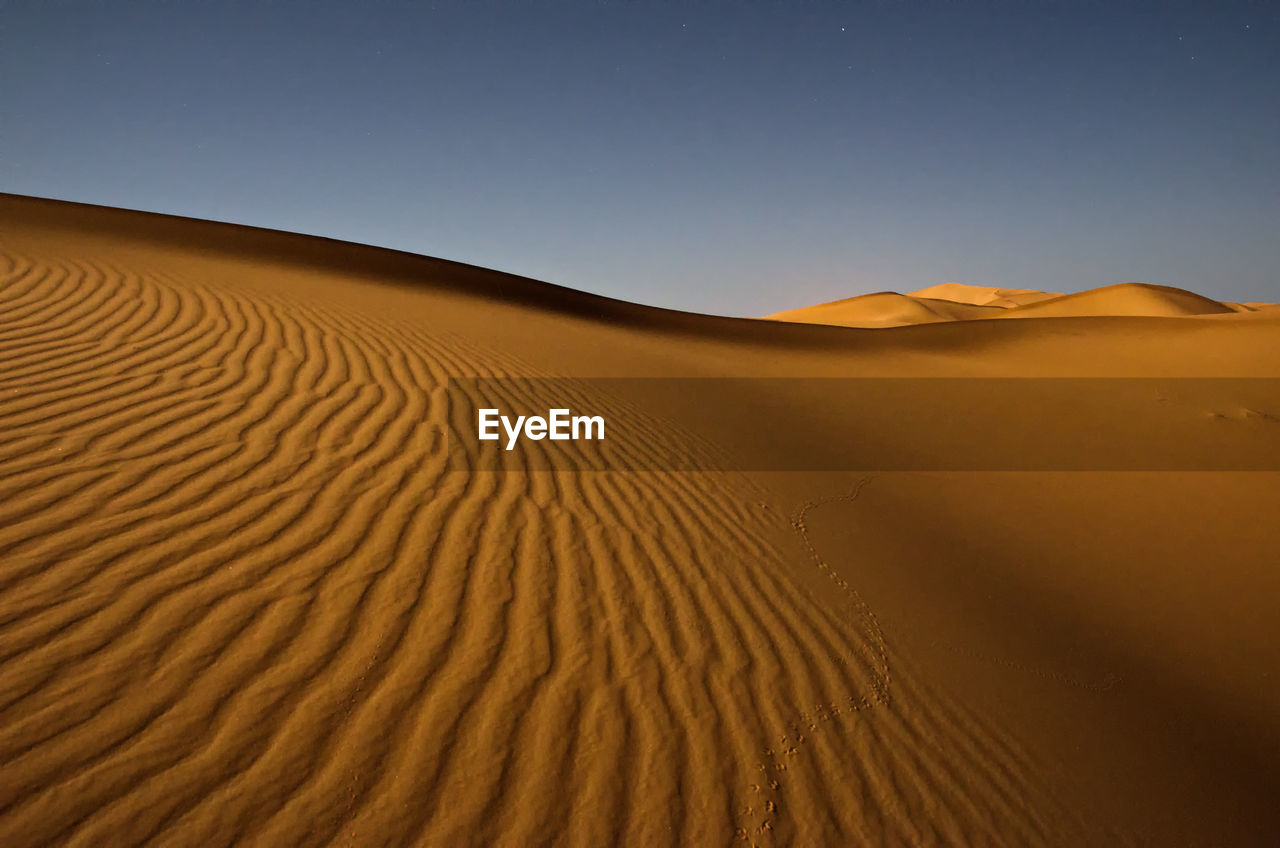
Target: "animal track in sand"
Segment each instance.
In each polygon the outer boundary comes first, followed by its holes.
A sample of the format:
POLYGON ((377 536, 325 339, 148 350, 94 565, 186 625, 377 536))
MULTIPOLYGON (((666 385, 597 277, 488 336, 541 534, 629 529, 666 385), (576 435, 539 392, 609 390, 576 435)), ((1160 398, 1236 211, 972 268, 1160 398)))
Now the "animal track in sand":
MULTIPOLYGON (((367 697, 362 695, 366 678, 375 667, 380 657, 384 639, 379 639, 372 651, 369 659, 355 681, 344 710, 342 724, 349 725, 354 713, 367 697)), ((354 770, 351 774, 346 799, 344 819, 344 828, 348 845, 359 845, 358 833, 355 827, 355 818, 356 804, 359 799, 364 781, 359 770, 354 770)))
POLYGON ((1265 410, 1259 410, 1248 407, 1241 407, 1232 411, 1226 412, 1215 410, 1209 410, 1204 413, 1207 417, 1216 420, 1227 420, 1239 422, 1248 421, 1261 421, 1269 423, 1280 423, 1280 416, 1265 410))
MULTIPOLYGON (((872 643, 874 676, 870 692, 817 704, 811 712, 802 712, 787 727, 787 733, 777 737, 777 745, 764 750, 762 761, 755 765, 755 780, 747 787, 752 803, 741 811, 742 823, 736 830, 736 839, 758 846, 773 838, 776 818, 782 813, 782 777, 789 765, 819 729, 843 717, 852 716, 889 701, 890 667, 884 630, 875 614, 858 591, 821 556, 809 534, 806 517, 813 508, 837 502, 853 502, 873 478, 869 476, 860 479, 848 493, 809 501, 802 505, 791 522, 815 566, 841 590, 853 615, 859 618, 872 643)), ((928 646, 943 648, 981 662, 992 664, 1075 688, 1101 693, 1114 689, 1123 679, 1120 674, 1108 671, 1095 683, 1065 673, 1023 664, 1000 657, 990 656, 959 645, 930 641, 928 646)))
POLYGON ((776 745, 763 751, 763 760, 755 765, 756 779, 748 788, 749 796, 759 798, 741 811, 744 823, 737 828, 736 835, 740 841, 750 841, 755 847, 773 839, 775 818, 782 813, 782 775, 788 769, 788 761, 797 756, 810 737, 806 735, 817 730, 824 724, 846 715, 851 716, 889 700, 890 670, 887 646, 878 620, 859 593, 820 556, 808 535, 805 517, 814 507, 837 501, 854 501, 872 477, 864 477, 846 494, 809 501, 801 506, 792 523, 812 561, 841 591, 854 616, 860 618, 871 641, 874 655, 871 659, 874 675, 870 692, 817 704, 811 712, 802 712, 786 726, 788 732, 779 736, 776 745))

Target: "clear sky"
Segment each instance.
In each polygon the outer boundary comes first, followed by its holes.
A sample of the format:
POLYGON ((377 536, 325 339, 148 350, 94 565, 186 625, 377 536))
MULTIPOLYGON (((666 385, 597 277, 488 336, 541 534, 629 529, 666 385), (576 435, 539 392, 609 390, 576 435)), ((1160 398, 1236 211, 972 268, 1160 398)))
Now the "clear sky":
POLYGON ((869 2, 636 0, 421 2, 208 2, 0 2, 0 190, 319 234, 453 259, 648 304, 730 315, 756 315, 877 290, 904 291, 944 282, 1074 291, 1120 281, 1184 286, 1219 299, 1280 301, 1280 2, 869 2))

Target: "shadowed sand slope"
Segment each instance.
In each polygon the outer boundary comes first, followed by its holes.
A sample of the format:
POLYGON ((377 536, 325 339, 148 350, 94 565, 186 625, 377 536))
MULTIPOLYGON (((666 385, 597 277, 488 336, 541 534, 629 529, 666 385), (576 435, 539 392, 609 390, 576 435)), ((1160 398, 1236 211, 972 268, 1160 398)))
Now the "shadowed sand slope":
POLYGON ((767 317, 773 320, 855 327, 886 327, 996 317, 1004 311, 1002 307, 900 294, 892 292, 878 292, 819 305, 781 312, 767 317))
POLYGON ((986 287, 949 283, 934 286, 909 293, 913 297, 941 300, 985 306, 1014 307, 1062 296, 1055 293, 1048 293, 1030 289, 1013 289, 986 287))
MULTIPOLYGON (((302 236, 0 195, 0 845, 457 845, 1268 844, 1280 828, 1272 791, 1280 778, 1280 645, 1272 613, 1280 584, 1273 553, 1280 492, 1275 473, 1023 473, 475 472, 447 465, 445 387, 450 376, 811 377, 1280 376, 1279 320, 1173 322, 1142 318, 954 322, 876 331, 709 317, 641 307, 455 263, 302 236)), ((1161 409, 1267 446, 1280 410, 1225 390, 1208 400, 1160 396, 1161 409)), ((791 439, 830 437, 842 411, 802 381, 778 419, 741 422, 791 439)), ((678 451, 689 440, 656 426, 650 439, 617 451, 678 451)))
POLYGON ((1184 290, 1171 287, 1129 283, 1105 287, 1075 294, 1063 295, 1024 289, 1006 289, 950 284, 943 284, 903 295, 891 292, 868 294, 830 303, 790 310, 767 316, 771 320, 867 328, 904 326, 914 324, 994 318, 1065 317, 1179 317, 1231 315, 1261 311, 1274 305, 1254 303, 1245 304, 1223 303, 1184 290))

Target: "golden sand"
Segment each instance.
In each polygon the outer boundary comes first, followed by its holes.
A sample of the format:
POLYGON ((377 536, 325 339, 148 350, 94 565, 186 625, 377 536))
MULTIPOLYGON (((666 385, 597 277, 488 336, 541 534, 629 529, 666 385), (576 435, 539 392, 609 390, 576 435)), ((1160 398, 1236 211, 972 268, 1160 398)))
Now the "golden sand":
MULTIPOLYGON (((447 378, 463 376, 894 377, 1280 377, 1280 312, 1153 286, 1123 286, 1058 297, 1022 290, 938 290, 866 297, 809 310, 808 324, 709 317, 642 307, 455 263, 310 237, 0 195, 0 845, 636 845, 1265 845, 1280 833, 1280 571, 1276 562, 1280 475, 1274 472, 860 473, 597 472, 475 473, 447 469, 442 403, 447 378), (812 324, 919 324, 866 331, 812 324)), ((1280 408, 1223 399, 1178 413, 1212 417, 1223 439, 1268 439, 1280 426, 1280 408)), ((772 423, 779 439, 805 439, 826 425, 824 399, 797 391, 793 418, 772 423)), ((1096 450, 1113 450, 1104 421, 1096 450)))

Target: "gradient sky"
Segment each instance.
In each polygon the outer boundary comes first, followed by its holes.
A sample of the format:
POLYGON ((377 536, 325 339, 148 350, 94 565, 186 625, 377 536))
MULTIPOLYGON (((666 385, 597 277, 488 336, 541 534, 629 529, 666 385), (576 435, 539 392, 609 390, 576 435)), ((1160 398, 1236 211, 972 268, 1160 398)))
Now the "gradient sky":
POLYGON ((312 233, 453 259, 648 304, 730 315, 756 315, 877 290, 905 291, 944 282, 1074 291, 1119 282, 1148 282, 1189 288, 1219 299, 1280 301, 1280 3, 1158 2, 702 2, 282 2, 0 2, 0 190, 312 233))

